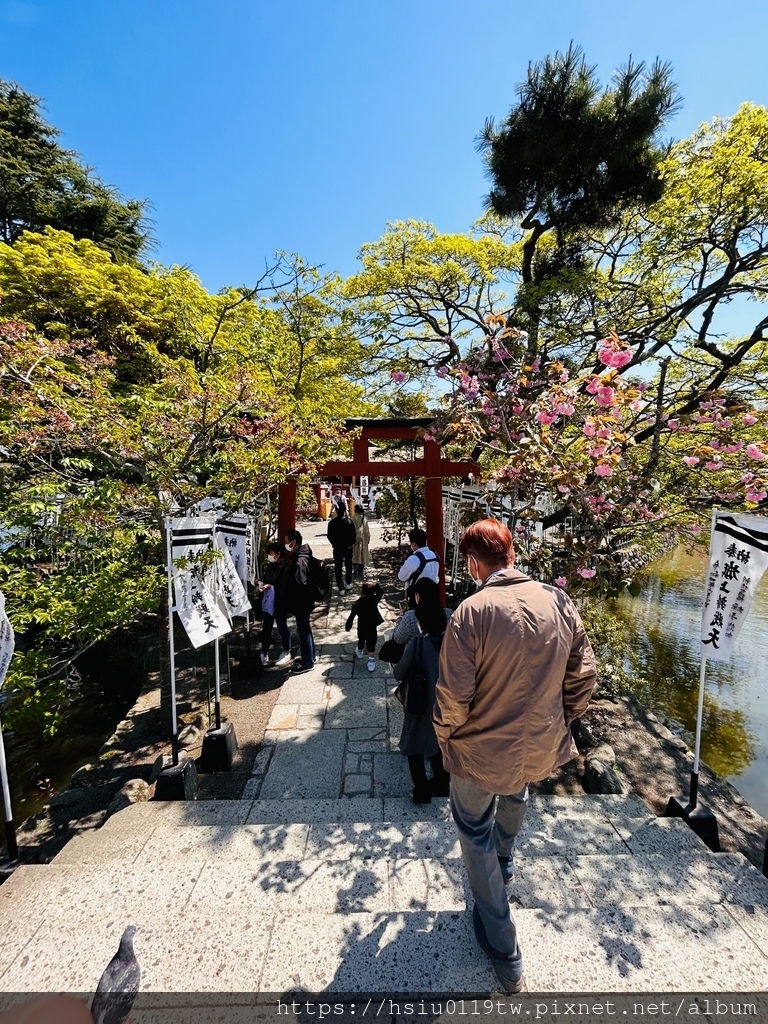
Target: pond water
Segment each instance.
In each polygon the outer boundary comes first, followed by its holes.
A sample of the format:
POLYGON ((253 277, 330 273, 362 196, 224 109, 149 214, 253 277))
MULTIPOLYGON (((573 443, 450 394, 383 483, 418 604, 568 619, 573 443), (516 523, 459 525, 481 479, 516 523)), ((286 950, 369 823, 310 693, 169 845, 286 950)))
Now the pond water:
MULTIPOLYGON (((683 736, 693 750, 698 696, 700 657, 699 633, 708 555, 704 552, 690 553, 680 546, 652 565, 638 597, 625 595, 607 605, 624 623, 639 657, 641 678, 633 689, 646 707, 683 726, 683 736)), ((768 818, 768 572, 759 584, 751 610, 737 639, 731 662, 719 663, 707 661, 701 759, 720 775, 728 779, 760 814, 768 818)))

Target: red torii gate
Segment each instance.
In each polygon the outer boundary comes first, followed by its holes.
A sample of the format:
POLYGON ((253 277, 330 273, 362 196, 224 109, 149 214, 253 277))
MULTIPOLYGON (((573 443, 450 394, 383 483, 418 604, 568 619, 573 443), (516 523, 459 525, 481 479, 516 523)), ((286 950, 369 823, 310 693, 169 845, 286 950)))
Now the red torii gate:
MULTIPOLYGON (((442 481, 444 477, 466 477, 471 474, 479 476, 480 467, 472 461, 456 462, 442 458, 439 442, 425 435, 425 430, 434 423, 434 418, 391 418, 347 419, 345 423, 348 430, 361 430, 361 435, 353 440, 353 457, 351 461, 331 460, 319 469, 318 476, 357 477, 361 476, 384 477, 425 477, 426 530, 428 546, 442 557, 444 552, 442 501, 442 481), (407 461, 371 461, 369 453, 369 443, 382 440, 423 440, 423 457, 407 461)), ((279 534, 282 539, 286 529, 295 529, 296 515, 296 479, 291 477, 279 486, 278 509, 279 534)), ((441 578, 441 595, 445 597, 445 574, 441 578)))

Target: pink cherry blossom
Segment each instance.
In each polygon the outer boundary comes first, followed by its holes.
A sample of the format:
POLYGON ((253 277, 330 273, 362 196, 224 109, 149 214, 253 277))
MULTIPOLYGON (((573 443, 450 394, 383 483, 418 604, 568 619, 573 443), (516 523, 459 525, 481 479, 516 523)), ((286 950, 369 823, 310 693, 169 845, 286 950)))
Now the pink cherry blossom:
POLYGON ((557 413, 549 412, 545 410, 540 410, 536 415, 537 420, 544 425, 549 425, 553 423, 557 420, 557 413))
POLYGON ((595 401, 597 405, 602 408, 607 408, 613 406, 616 402, 616 396, 613 388, 608 386, 603 386, 599 388, 595 401))
POLYGON ((569 402, 562 402, 555 406, 555 411, 559 414, 563 416, 569 416, 573 414, 575 410, 575 406, 569 402))
POLYGON ((749 444, 746 449, 746 453, 751 459, 760 460, 768 458, 768 457, 756 444, 749 444))
POLYGON ((563 588, 567 586, 567 579, 562 576, 559 577, 554 580, 556 586, 563 588))
POLYGON ((406 374, 402 371, 391 371, 391 379, 396 382, 400 383, 406 381, 406 374))
POLYGON ((757 417, 747 412, 742 418, 742 424, 745 426, 749 426, 754 425, 757 421, 757 417))
POLYGON ((587 385, 586 390, 588 393, 593 395, 597 393, 597 392, 601 386, 601 381, 599 377, 593 377, 589 384, 587 385))
POLYGON ((746 500, 752 502, 761 502, 768 496, 768 492, 764 491, 757 491, 752 488, 749 488, 745 495, 746 500))
POLYGON ((588 568, 581 567, 577 569, 578 575, 585 579, 590 579, 596 575, 596 570, 588 568))
POLYGON ((594 422, 588 419, 584 424, 582 429, 584 434, 591 437, 595 435, 596 429, 594 422))
POLYGON ((755 479, 755 474, 750 472, 746 472, 741 478, 741 482, 745 483, 749 483, 755 479))
POLYGON ((678 420, 670 419, 667 423, 667 427, 672 431, 676 431, 679 426, 678 420))
POLYGON ((690 467, 694 467, 699 463, 700 459, 694 456, 685 456, 682 461, 690 467))
POLYGON ((696 533, 700 533, 701 531, 701 526, 697 524, 693 524, 690 528, 691 532, 696 533))
POLYGON ((600 477, 610 477, 613 473, 613 469, 609 464, 605 463, 600 463, 595 468, 595 474, 600 477))
POLYGON ((711 471, 715 471, 719 470, 723 468, 723 463, 720 461, 709 461, 705 463, 705 468, 711 471))
POLYGON ((622 368, 631 362, 633 357, 631 349, 627 343, 622 341, 613 331, 610 336, 602 340, 599 344, 598 356, 600 361, 605 365, 615 368, 622 368))
POLYGON ((597 458, 605 454, 607 450, 607 445, 603 444, 604 445, 598 445, 588 449, 587 452, 592 458, 597 458))

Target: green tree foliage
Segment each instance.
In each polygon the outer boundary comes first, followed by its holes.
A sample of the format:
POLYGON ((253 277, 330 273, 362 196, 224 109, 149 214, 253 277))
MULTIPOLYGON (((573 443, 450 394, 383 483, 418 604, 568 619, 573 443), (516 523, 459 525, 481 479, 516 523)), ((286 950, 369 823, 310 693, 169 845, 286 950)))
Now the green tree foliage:
MULTIPOLYGON (((611 227, 579 232, 579 261, 538 292, 535 331, 518 327, 525 244, 519 221, 505 226, 490 216, 468 236, 441 236, 431 226, 413 223, 391 225, 383 239, 362 249, 363 270, 346 283, 346 293, 380 336, 386 331, 402 385, 424 387, 430 370, 439 380, 441 438, 480 458, 489 476, 521 516, 552 526, 571 515, 582 538, 572 551, 571 581, 602 579, 606 551, 633 538, 688 524, 694 528, 712 505, 751 510, 768 507, 766 315, 763 303, 768 283, 768 110, 746 104, 731 118, 702 126, 691 138, 675 145, 658 166, 666 188, 658 202, 626 209, 611 227), (724 308, 737 297, 755 325, 743 335, 731 335, 721 327, 724 308)), ((542 259, 559 245, 554 233, 538 242, 542 259)))
POLYGON ((12 245, 24 231, 40 232, 47 226, 70 232, 76 237, 93 240, 114 255, 126 259, 135 259, 146 250, 149 240, 145 202, 123 198, 117 190, 104 184, 91 170, 83 165, 76 153, 62 148, 57 142, 58 130, 47 123, 40 112, 40 101, 13 83, 0 79, 0 240, 12 245))
POLYGON ((565 54, 557 53, 529 67, 526 81, 518 88, 518 102, 499 128, 489 119, 478 141, 493 185, 487 200, 489 208, 502 217, 520 219, 521 227, 530 233, 524 246, 523 279, 528 284, 533 278, 532 263, 538 237, 554 228, 563 247, 569 234, 585 229, 608 228, 615 224, 625 210, 657 201, 664 190, 658 166, 665 152, 657 143, 658 134, 679 101, 669 65, 656 61, 650 69, 630 61, 615 76, 613 87, 601 92, 594 68, 587 65, 583 52, 572 44, 565 54))
POLYGON ((360 390, 345 376, 356 369, 356 351, 325 344, 318 331, 335 329, 332 306, 319 311, 312 298, 295 291, 295 303, 309 306, 315 318, 298 341, 296 326, 277 302, 272 307, 254 297, 254 290, 209 295, 189 271, 156 267, 146 272, 117 263, 92 243, 50 229, 41 235, 24 234, 13 247, 0 244, 0 293, 6 297, 2 309, 15 315, 0 322, 0 523, 19 540, 0 555, 0 587, 6 592, 9 617, 20 633, 19 652, 11 664, 8 683, 26 691, 29 709, 47 713, 49 727, 56 728, 62 681, 80 654, 115 628, 157 608, 163 596, 162 522, 207 495, 221 495, 230 509, 247 508, 290 473, 307 473, 335 452, 340 421, 358 407, 360 390), (304 380, 298 387, 291 352, 303 346, 304 380))

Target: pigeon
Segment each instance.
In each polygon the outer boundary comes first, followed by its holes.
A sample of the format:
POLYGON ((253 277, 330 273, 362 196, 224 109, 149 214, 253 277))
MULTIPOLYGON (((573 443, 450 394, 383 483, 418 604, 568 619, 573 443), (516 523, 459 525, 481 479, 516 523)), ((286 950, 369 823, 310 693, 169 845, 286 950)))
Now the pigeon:
POLYGON ((141 971, 133 949, 133 937, 138 928, 131 925, 126 928, 121 938, 118 951, 106 967, 99 981, 91 1006, 91 1013, 94 1024, 124 1024, 130 1012, 139 989, 141 971))

